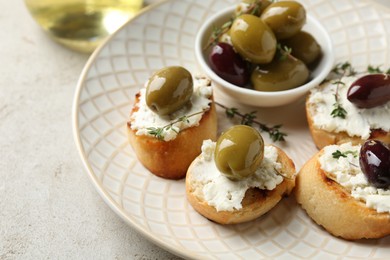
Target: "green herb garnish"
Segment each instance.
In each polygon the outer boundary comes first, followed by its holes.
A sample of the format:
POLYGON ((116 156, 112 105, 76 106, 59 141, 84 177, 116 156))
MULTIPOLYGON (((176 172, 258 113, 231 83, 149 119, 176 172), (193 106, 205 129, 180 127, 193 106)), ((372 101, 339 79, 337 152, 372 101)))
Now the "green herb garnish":
POLYGON ((353 76, 357 74, 356 70, 355 70, 349 62, 344 62, 342 63, 338 63, 332 70, 332 72, 338 75, 345 76, 353 76))
POLYGON ((343 119, 345 119, 347 114, 347 111, 342 107, 340 103, 336 102, 333 105, 334 108, 331 113, 331 116, 335 118, 335 117, 339 117, 343 119))
POLYGON ((203 111, 196 112, 192 114, 183 116, 172 122, 162 127, 149 127, 147 128, 148 134, 153 136, 160 140, 164 140, 164 130, 167 131, 171 130, 177 133, 179 133, 173 127, 173 125, 179 122, 185 122, 189 123, 189 118, 202 113, 206 111, 205 110, 201 110, 203 111))
POLYGON ((334 68, 333 67, 332 72, 338 75, 349 76, 354 76, 358 74, 370 73, 371 74, 377 73, 390 74, 390 67, 386 70, 382 69, 381 68, 382 65, 376 66, 372 65, 368 65, 365 71, 360 72, 354 69, 352 65, 348 62, 341 62, 336 64, 334 68))
POLYGON ((338 159, 341 157, 345 157, 346 158, 348 154, 352 154, 354 158, 355 157, 356 158, 358 156, 357 151, 346 151, 343 153, 339 150, 335 150, 337 151, 332 153, 333 158, 338 159))
POLYGON ((293 49, 285 45, 281 45, 279 42, 277 45, 277 50, 279 51, 280 55, 279 60, 281 60, 282 61, 287 59, 288 58, 295 60, 298 60, 291 54, 293 49))
POLYGON ((237 108, 229 108, 223 105, 216 102, 215 101, 216 105, 217 105, 225 109, 225 113, 228 118, 233 118, 237 116, 241 118, 240 124, 251 126, 256 125, 258 125, 260 130, 263 132, 268 132, 269 136, 274 142, 279 141, 285 141, 285 136, 286 138, 287 134, 280 131, 282 124, 269 127, 267 125, 255 120, 256 118, 256 111, 253 111, 249 113, 243 113, 239 112, 237 108))
POLYGON ((390 67, 387 71, 380 69, 381 65, 377 66, 368 65, 367 70, 368 73, 373 74, 377 73, 382 74, 390 74, 390 67))
POLYGON ((368 65, 367 70, 367 72, 372 74, 377 73, 383 73, 383 72, 380 68, 380 66, 377 66, 375 67, 371 65, 368 65))
POLYGON ((339 93, 338 95, 340 85, 346 86, 345 85, 345 83, 340 80, 336 80, 338 81, 333 82, 333 84, 336 84, 336 93, 334 94, 335 98, 335 103, 333 104, 333 108, 334 108, 331 113, 331 116, 335 118, 335 117, 339 117, 343 119, 345 119, 347 114, 347 112, 342 106, 339 101, 339 93))
POLYGON ((224 23, 221 27, 218 27, 214 26, 213 29, 212 33, 209 39, 207 45, 203 48, 205 49, 209 48, 209 47, 218 43, 218 40, 220 36, 227 32, 230 28, 234 20, 234 18, 231 18, 228 22, 224 23))

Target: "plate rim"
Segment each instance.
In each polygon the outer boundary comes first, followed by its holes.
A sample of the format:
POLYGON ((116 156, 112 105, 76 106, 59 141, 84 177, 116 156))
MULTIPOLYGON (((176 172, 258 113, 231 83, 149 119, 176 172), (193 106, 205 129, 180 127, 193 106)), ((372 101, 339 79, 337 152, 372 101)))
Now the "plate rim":
POLYGON ((81 72, 77 82, 75 93, 73 97, 72 112, 72 126, 73 138, 78 152, 81 157, 82 163, 87 172, 88 177, 92 182, 95 189, 106 204, 124 221, 140 234, 156 245, 177 256, 195 259, 200 256, 190 251, 178 251, 166 241, 158 238, 136 223, 125 214, 111 197, 106 190, 102 189, 90 165, 85 151, 82 144, 79 129, 79 105, 80 97, 87 75, 90 70, 92 65, 96 58, 106 46, 115 36, 136 19, 146 13, 162 5, 179 0, 162 0, 145 7, 139 12, 120 27, 103 41, 89 57, 81 72))
MULTIPOLYGON (((73 139, 82 162, 89 178, 92 182, 95 189, 103 200, 123 221, 140 234, 150 242, 171 253, 182 258, 193 259, 201 258, 204 259, 211 259, 211 257, 204 255, 200 255, 195 252, 187 250, 178 250, 173 245, 149 232, 144 228, 132 220, 124 211, 120 209, 118 203, 111 197, 107 191, 102 188, 88 161, 87 155, 83 147, 79 130, 79 105, 80 97, 87 75, 90 70, 93 63, 102 51, 115 36, 136 19, 144 14, 153 10, 162 5, 168 4, 178 1, 182 3, 182 0, 161 0, 145 7, 133 17, 126 22, 119 28, 102 42, 89 57, 80 74, 77 83, 72 105, 72 125, 73 139)), ((363 0, 363 2, 370 3, 378 12, 380 8, 385 8, 387 12, 390 11, 390 7, 373 0, 363 0)), ((187 0, 183 2, 191 2, 196 0, 187 0)))

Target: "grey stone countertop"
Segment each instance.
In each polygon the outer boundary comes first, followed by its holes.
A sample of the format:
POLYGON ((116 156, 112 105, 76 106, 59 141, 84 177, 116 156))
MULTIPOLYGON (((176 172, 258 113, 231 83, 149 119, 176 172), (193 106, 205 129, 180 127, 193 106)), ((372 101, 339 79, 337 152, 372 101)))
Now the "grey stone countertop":
MULTIPOLYGON (((73 140, 71 116, 73 98, 78 78, 89 56, 69 50, 53 42, 37 25, 32 19, 22 1, 0 0, 0 58, 0 220, 0 259, 178 259, 177 257, 154 245, 120 219, 103 201, 95 190, 85 171, 73 140)), ((383 4, 390 5, 389 0, 377 0, 383 4)))
POLYGON ((0 0, 0 40, 0 213, 0 259, 179 259, 171 254, 151 243, 124 222, 105 204, 92 185, 79 156, 73 139, 71 118, 73 100, 78 78, 89 56, 69 50, 53 42, 33 20, 22 1, 0 0))

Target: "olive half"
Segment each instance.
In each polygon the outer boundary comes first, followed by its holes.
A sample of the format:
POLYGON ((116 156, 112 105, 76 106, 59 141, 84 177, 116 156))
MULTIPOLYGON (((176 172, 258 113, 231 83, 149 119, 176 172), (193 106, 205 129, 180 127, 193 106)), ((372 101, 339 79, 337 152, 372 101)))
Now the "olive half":
POLYGON ((278 40, 285 39, 291 37, 301 30, 306 21, 306 12, 304 8, 300 3, 293 1, 280 1, 273 3, 266 8, 261 15, 261 19, 271 28, 275 35, 278 40))
POLYGON ((262 64, 271 62, 275 54, 276 50, 276 39, 272 31, 259 17, 249 14, 245 14, 240 16, 235 19, 230 30, 231 39, 233 46, 238 53, 245 59, 253 63, 258 64, 262 64))
POLYGON ((168 115, 182 108, 191 98, 193 91, 193 80, 189 71, 182 67, 178 66, 173 66, 164 68, 154 73, 147 83, 146 92, 146 104, 150 109, 159 115, 168 115))
POLYGON ((290 89, 297 87, 305 83, 308 79, 309 75, 309 71, 305 64, 301 60, 291 58, 287 58, 283 60, 279 59, 275 59, 272 63, 265 65, 257 67, 252 73, 251 78, 252 85, 255 90, 264 91, 278 91, 290 89))
POLYGON ((219 171, 228 178, 235 181, 245 178, 253 174, 260 165, 263 159, 264 153, 264 142, 259 132, 254 128, 244 125, 237 125, 232 127, 225 132, 218 138, 215 151, 215 162, 219 171))

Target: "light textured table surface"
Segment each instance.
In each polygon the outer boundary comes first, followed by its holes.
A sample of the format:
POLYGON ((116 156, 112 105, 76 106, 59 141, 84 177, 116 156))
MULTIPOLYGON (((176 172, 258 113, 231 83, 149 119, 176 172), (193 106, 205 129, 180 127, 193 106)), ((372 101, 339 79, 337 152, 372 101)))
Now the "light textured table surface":
POLYGON ((103 201, 95 190, 85 171, 73 140, 71 116, 73 98, 78 78, 89 56, 73 52, 51 41, 32 19, 25 7, 23 1, 0 0, 0 40, 0 202, 0 259, 176 259, 176 257, 152 244, 121 220, 103 201))
MULTIPOLYGON (((51 41, 32 19, 22 1, 0 0, 0 58, 0 220, 0 259, 175 259, 178 258, 151 243, 122 221, 103 201, 95 190, 86 173, 73 141, 71 115, 73 97, 78 78, 89 56, 73 52, 51 41)), ((389 0, 379 0, 380 3, 390 5, 389 0)))

